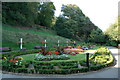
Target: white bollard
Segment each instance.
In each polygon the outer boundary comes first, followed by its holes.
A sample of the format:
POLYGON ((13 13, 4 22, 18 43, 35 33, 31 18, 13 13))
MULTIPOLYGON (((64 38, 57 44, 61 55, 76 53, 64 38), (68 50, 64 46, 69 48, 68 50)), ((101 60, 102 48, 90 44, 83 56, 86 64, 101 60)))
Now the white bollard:
POLYGON ((45 49, 46 47, 46 39, 45 41, 45 49))
POLYGON ((20 38, 20 48, 22 51, 22 38, 20 38))

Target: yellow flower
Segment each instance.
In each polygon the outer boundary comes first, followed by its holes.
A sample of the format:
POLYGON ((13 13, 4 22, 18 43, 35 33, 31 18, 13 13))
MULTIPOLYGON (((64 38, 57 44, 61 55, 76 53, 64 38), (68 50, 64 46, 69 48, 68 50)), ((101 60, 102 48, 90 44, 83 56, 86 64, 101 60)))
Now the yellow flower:
POLYGON ((3 58, 7 60, 7 58, 5 57, 3 58))
POLYGON ((24 59, 21 57, 16 58, 22 60, 24 59))

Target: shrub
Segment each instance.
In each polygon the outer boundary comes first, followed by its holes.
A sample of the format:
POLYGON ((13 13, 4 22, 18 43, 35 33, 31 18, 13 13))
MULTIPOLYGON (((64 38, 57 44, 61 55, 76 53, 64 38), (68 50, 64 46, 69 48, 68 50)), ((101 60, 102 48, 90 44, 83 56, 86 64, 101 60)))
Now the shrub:
MULTIPOLYGON (((90 70, 86 67, 80 68, 78 68, 78 65, 80 62, 81 66, 86 66, 86 61, 84 60, 78 61, 70 60, 72 61, 67 60, 69 61, 58 61, 60 62, 52 61, 38 61, 32 60, 34 61, 30 60, 26 61, 22 61, 22 64, 20 65, 15 65, 15 63, 13 62, 7 62, 6 63, 7 59, 3 59, 2 61, 3 70, 15 72, 22 73, 33 73, 35 72, 41 74, 69 74, 73 73, 86 72, 90 70), (27 67, 28 69, 29 64, 33 63, 31 64, 33 64, 35 69, 28 70, 27 67), (56 70, 57 69, 54 69, 54 66, 58 66, 60 68, 56 70)), ((97 54, 97 55, 93 55, 94 57, 93 56, 91 60, 90 58, 90 69, 91 71, 98 70, 107 66, 109 66, 113 63, 114 59, 112 55, 111 55, 107 49, 103 51, 107 52, 107 55, 106 53, 102 53, 100 56, 100 54, 98 55, 98 53, 94 53, 96 54, 97 54), (96 63, 95 61, 96 59, 96 63)), ((31 50, 27 51, 21 51, 17 52, 3 53, 4 58, 5 56, 9 59, 13 59, 13 57, 20 55, 34 53, 32 52, 36 52, 39 50, 31 50)), ((56 55, 59 56, 61 55, 56 55)))
POLYGON ((78 65, 74 65, 72 66, 60 66, 61 69, 69 69, 74 68, 78 68, 78 65))
POLYGON ((40 49, 42 47, 40 46, 34 46, 34 49, 40 49))
POLYGON ((0 51, 4 52, 11 51, 11 48, 9 47, 2 47, 4 48, 0 48, 0 51))
POLYGON ((28 69, 26 68, 17 68, 15 71, 19 73, 28 73, 28 69))
POLYGON ((102 65, 94 66, 90 66, 90 70, 95 71, 103 68, 107 65, 100 64, 102 65))
POLYGON ((102 47, 98 49, 97 50, 95 53, 97 55, 103 55, 101 54, 106 55, 110 54, 110 53, 109 49, 105 47, 102 47))
POLYGON ((84 60, 80 61, 79 62, 81 66, 86 66, 86 61, 84 60))
POLYGON ((110 59, 109 55, 100 55, 95 57, 95 62, 99 63, 103 63, 102 64, 107 62, 108 60, 109 62, 109 57, 110 59))
POLYGON ((32 73, 32 75, 35 71, 35 69, 31 69, 27 71, 29 72, 27 73, 32 73))

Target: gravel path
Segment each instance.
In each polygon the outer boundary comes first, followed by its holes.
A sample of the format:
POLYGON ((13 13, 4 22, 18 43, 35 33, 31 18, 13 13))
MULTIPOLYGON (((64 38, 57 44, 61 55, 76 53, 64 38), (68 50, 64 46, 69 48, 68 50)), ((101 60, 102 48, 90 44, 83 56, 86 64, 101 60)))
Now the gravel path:
POLYGON ((2 78, 118 78, 119 77, 120 79, 120 73, 118 77, 118 67, 120 70, 120 66, 118 66, 118 56, 120 59, 120 53, 118 53, 118 49, 114 47, 108 47, 117 61, 116 60, 116 65, 112 67, 106 68, 98 71, 83 73, 74 74, 64 75, 44 75, 36 74, 38 75, 32 74, 27 75, 25 74, 1 74, 2 76, 2 78))

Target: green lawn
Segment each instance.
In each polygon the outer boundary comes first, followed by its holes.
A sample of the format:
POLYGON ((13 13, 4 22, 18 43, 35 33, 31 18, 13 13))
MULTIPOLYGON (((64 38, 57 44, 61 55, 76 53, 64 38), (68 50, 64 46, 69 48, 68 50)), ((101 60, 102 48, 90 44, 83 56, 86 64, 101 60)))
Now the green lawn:
MULTIPOLYGON (((53 45, 57 45, 57 41, 60 40, 60 45, 61 45, 65 46, 66 44, 67 39, 69 41, 71 40, 66 38, 56 35, 58 34, 55 34, 55 32, 51 30, 47 30, 43 29, 38 31, 39 30, 29 29, 22 29, 15 27, 14 27, 7 25, 2 25, 2 47, 9 47, 13 50, 18 50, 20 49, 19 46, 20 48, 19 44, 16 43, 19 42, 21 37, 23 38, 23 43, 24 41, 23 48, 29 49, 33 49, 35 45, 36 46, 42 46, 41 42, 45 40, 46 39, 48 43, 47 42, 47 46, 51 48, 53 45)), ((77 45, 83 46, 84 44, 84 46, 93 45, 91 44, 93 43, 87 44, 84 42, 77 42, 77 45)), ((70 43, 69 45, 71 45, 70 43)))
MULTIPOLYGON (((86 59, 85 58, 85 53, 79 53, 81 54, 73 55, 68 55, 70 59, 67 60, 77 60, 78 61, 86 59)), ((34 56, 37 54, 30 54, 26 55, 22 55, 19 57, 21 57, 25 60, 34 60, 34 56)), ((60 60, 50 60, 53 61, 62 61, 60 60)), ((61 60, 64 61, 68 61, 66 60, 61 60)))
MULTIPOLYGON (((68 55, 70 59, 66 60, 50 60, 53 61, 66 61, 77 60, 75 61, 85 60, 86 58, 86 54, 84 53, 78 53, 80 54, 72 55, 68 55)), ((25 60, 34 60, 34 56, 37 54, 35 53, 36 54, 31 54, 23 55, 19 56, 21 57, 25 60)), ((91 52, 90 57, 92 54, 91 52)))
MULTIPOLYGON (((99 48, 99 46, 97 46, 92 49, 86 50, 83 52, 76 55, 68 55, 70 59, 66 60, 61 60, 63 61, 74 60, 78 61, 87 59, 86 58, 86 54, 84 53, 88 53, 86 52, 90 53, 89 57, 90 55, 90 58, 93 53, 91 52, 93 52, 99 48)), ((31 54, 23 55, 19 56, 21 57, 25 60, 34 60, 34 57, 37 53, 33 54, 31 54)), ((60 60, 50 60, 53 61, 62 61, 60 60)))
POLYGON ((56 45, 57 41, 60 40, 61 46, 63 43, 64 45, 66 41, 69 40, 69 39, 56 35, 54 31, 50 30, 44 30, 46 29, 41 30, 37 31, 39 30, 29 29, 22 29, 14 27, 12 27, 8 25, 2 25, 2 47, 9 47, 13 49, 11 50, 19 50, 19 46, 20 48, 19 44, 16 43, 19 42, 21 37, 23 38, 23 43, 24 41, 23 48, 29 49, 33 49, 35 45, 36 46, 42 46, 41 42, 45 40, 46 39, 48 43, 48 45, 46 46, 52 47, 52 45, 56 45))

